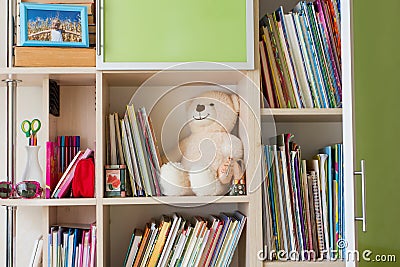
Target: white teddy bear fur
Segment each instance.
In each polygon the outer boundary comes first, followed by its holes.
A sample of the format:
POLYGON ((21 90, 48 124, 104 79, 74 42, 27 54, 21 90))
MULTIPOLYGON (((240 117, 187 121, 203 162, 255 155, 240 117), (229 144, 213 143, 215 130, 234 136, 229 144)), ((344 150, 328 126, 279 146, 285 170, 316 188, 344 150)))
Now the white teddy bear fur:
POLYGON ((237 137, 231 134, 238 118, 239 108, 239 97, 234 94, 229 94, 218 91, 210 91, 192 99, 187 109, 187 118, 191 133, 190 135, 179 142, 179 148, 172 152, 166 154, 167 159, 171 159, 175 162, 170 162, 161 166, 160 184, 163 195, 225 195, 229 190, 231 185, 232 175, 232 167, 228 168, 225 174, 221 175, 220 167, 228 162, 232 162, 231 166, 236 162, 243 159, 243 146, 241 140, 237 137))

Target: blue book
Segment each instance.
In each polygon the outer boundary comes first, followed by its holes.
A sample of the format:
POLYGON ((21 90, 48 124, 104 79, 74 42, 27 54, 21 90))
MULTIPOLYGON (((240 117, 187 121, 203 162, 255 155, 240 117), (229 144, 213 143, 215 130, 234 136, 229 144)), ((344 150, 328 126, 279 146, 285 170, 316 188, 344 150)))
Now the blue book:
POLYGON ((126 265, 128 258, 129 254, 131 250, 135 235, 134 236, 134 232, 131 237, 130 243, 124 260, 123 266, 127 266, 126 265))
MULTIPOLYGON (((343 146, 342 144, 338 144, 339 158, 339 208, 339 239, 344 239, 345 241, 345 230, 344 232, 345 227, 345 223, 344 216, 345 216, 344 211, 344 183, 343 162, 343 146)), ((345 254, 345 247, 344 249, 343 247, 341 256, 343 257, 345 254)))
POLYGON ((307 7, 305 2, 301 2, 293 9, 301 15, 299 16, 301 27, 302 27, 301 32, 303 32, 308 55, 311 62, 310 63, 317 87, 319 102, 321 108, 328 108, 328 102, 324 96, 325 86, 324 84, 320 66, 318 60, 317 52, 314 41, 307 11, 307 7))
POLYGON ((69 229, 68 232, 67 238, 68 238, 66 242, 67 245, 65 251, 65 255, 64 266, 68 267, 72 267, 68 265, 68 259, 69 251, 72 250, 72 245, 74 244, 70 244, 69 239, 71 238, 69 238, 73 233, 73 229, 69 229))
POLYGON ((65 136, 61 136, 61 145, 59 149, 60 149, 60 154, 61 156, 60 161, 61 171, 62 173, 66 170, 64 169, 68 166, 65 166, 65 136))
POLYGON ((52 235, 51 231, 48 235, 48 267, 51 267, 52 259, 52 235))
POLYGON ((277 212, 275 208, 275 204, 276 206, 274 195, 275 197, 274 190, 274 181, 273 174, 274 176, 273 163, 273 154, 272 147, 270 146, 265 146, 265 150, 264 152, 266 156, 266 162, 267 160, 266 168, 268 168, 268 172, 269 186, 268 191, 269 193, 271 214, 272 218, 272 226, 273 234, 275 237, 275 241, 276 249, 279 250, 279 244, 277 222, 277 212))
POLYGON ((79 240, 82 240, 79 237, 80 230, 78 229, 73 229, 74 233, 73 248, 72 246, 73 251, 72 256, 72 267, 75 267, 75 262, 76 262, 75 260, 77 252, 76 253, 77 249, 77 248, 79 244, 79 240))
POLYGON ((61 258, 61 249, 63 237, 64 228, 63 227, 59 227, 58 229, 57 236, 57 242, 56 246, 58 246, 54 249, 57 249, 57 262, 60 262, 61 258))
POLYGON ((232 242, 228 251, 227 257, 228 257, 226 261, 223 262, 223 263, 225 267, 230 266, 234 253, 235 250, 238 244, 240 237, 245 225, 247 218, 247 217, 240 212, 239 211, 235 211, 234 215, 233 213, 233 218, 239 222, 232 242))

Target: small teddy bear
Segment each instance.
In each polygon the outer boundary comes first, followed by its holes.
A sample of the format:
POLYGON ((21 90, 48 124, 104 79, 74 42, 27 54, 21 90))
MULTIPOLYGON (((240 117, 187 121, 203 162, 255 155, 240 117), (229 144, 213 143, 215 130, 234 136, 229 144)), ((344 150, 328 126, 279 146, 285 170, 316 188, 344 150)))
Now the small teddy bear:
POLYGON ((173 160, 177 162, 168 162, 161 167, 160 180, 161 191, 165 195, 196 195, 200 196, 211 195, 224 195, 229 192, 232 185, 232 178, 236 181, 242 179, 243 171, 239 163, 243 158, 243 145, 241 140, 231 133, 237 122, 240 104, 239 97, 235 94, 229 94, 219 91, 210 91, 192 99, 187 109, 187 123, 190 129, 190 135, 179 142, 179 146, 171 153, 166 153, 166 159, 173 160))

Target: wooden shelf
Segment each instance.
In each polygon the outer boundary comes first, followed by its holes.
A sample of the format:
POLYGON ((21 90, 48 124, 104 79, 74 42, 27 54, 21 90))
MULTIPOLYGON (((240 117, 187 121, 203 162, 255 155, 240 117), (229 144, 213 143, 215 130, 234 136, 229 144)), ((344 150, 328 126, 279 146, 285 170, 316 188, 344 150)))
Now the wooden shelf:
POLYGON ((262 122, 271 121, 270 116, 273 116, 275 122, 342 122, 342 108, 323 108, 319 109, 313 108, 297 109, 293 109, 279 108, 271 109, 263 108, 260 112, 262 122))
POLYGON ((140 197, 118 198, 102 198, 103 205, 146 205, 169 204, 173 205, 176 204, 180 204, 189 206, 193 206, 193 204, 200 204, 223 203, 249 203, 249 196, 204 196, 200 197, 196 196, 163 196, 161 197, 140 197))
POLYGON ((315 262, 311 262, 303 261, 305 262, 295 261, 297 262, 291 261, 277 261, 271 262, 265 261, 264 263, 264 267, 311 267, 309 266, 316 267, 327 267, 325 266, 334 267, 345 267, 346 263, 342 261, 327 261, 315 262))
POLYGON ((18 207, 27 206, 44 206, 42 207, 49 206, 87 206, 96 205, 96 199, 94 198, 65 198, 61 199, 1 199, 0 202, 0 206, 14 206, 18 207))

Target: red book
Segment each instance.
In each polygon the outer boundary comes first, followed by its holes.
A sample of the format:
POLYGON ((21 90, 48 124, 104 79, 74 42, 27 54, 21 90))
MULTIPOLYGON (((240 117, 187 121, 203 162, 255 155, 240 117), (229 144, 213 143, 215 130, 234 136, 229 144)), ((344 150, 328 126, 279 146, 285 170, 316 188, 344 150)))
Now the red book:
POLYGON ((58 147, 56 142, 46 142, 46 182, 45 195, 46 199, 49 199, 57 184, 59 180, 58 169, 58 160, 57 162, 58 147))

